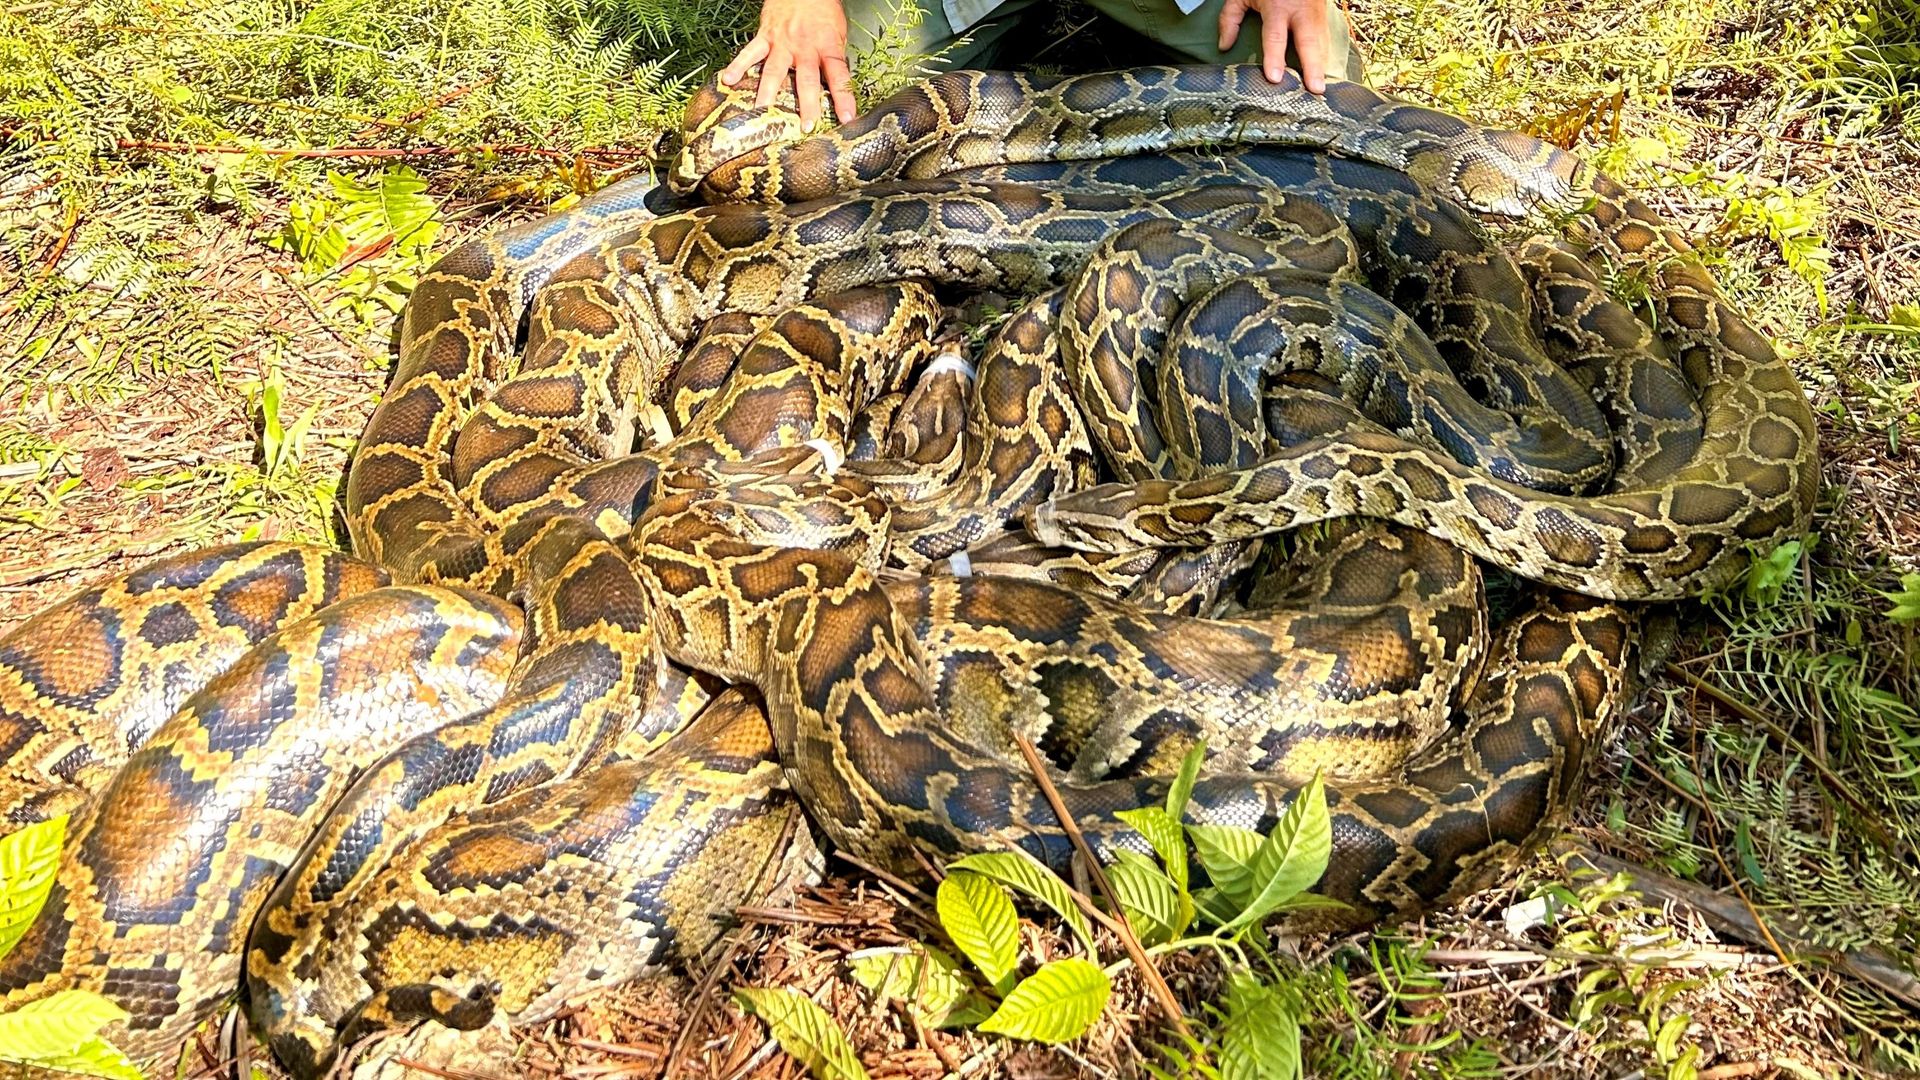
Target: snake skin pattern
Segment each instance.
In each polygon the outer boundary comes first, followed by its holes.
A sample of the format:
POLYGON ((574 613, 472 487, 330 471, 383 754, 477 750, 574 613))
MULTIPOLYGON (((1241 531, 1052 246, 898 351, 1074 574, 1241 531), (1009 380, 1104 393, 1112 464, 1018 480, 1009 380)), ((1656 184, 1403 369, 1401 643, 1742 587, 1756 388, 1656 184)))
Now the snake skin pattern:
POLYGON ((69 840, 47 910, 0 968, 8 1009, 71 987, 106 993, 131 1014, 106 1034, 153 1068, 238 991, 255 1030, 294 1076, 320 1076, 361 1037, 428 1018, 458 1028, 538 1021, 586 993, 705 956, 739 906, 794 870, 798 816, 862 860, 915 876, 925 860, 1015 845, 1064 870, 1072 850, 1015 745, 1031 738, 1096 851, 1145 848, 1113 812, 1160 800, 1183 753, 1208 746, 1191 816, 1263 829, 1316 772, 1328 778, 1335 855, 1320 886, 1356 925, 1444 904, 1497 878, 1559 818, 1631 691, 1641 602, 1696 596, 1809 522, 1817 477, 1813 417, 1789 368, 1720 297, 1684 238, 1612 181, 1552 146, 1334 82, 1324 97, 1231 68, 1153 68, 1066 78, 955 72, 910 86, 843 129, 806 135, 789 107, 749 108, 751 87, 697 96, 667 192, 622 182, 564 212, 456 248, 423 277, 404 311, 393 380, 355 452, 344 496, 354 553, 255 543, 173 557, 64 601, 0 640, 0 810, 15 825, 70 813, 69 840), (1483 562, 1530 583, 1508 613, 1490 611, 1483 562))

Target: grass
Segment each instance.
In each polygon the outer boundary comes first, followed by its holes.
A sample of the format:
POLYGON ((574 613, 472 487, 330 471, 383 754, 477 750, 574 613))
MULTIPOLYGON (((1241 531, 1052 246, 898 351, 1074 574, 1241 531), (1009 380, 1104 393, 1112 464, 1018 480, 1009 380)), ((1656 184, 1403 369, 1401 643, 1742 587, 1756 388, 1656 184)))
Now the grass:
MULTIPOLYGON (((1738 590, 1682 612, 1681 647, 1594 785, 1581 830, 1593 844, 1739 898, 1782 937, 1843 949, 1877 947, 1906 959, 1914 955, 1920 747, 1913 703, 1920 700, 1911 614, 1893 618, 1901 576, 1920 556, 1909 486, 1919 339, 1904 329, 1920 293, 1902 255, 1920 241, 1920 195, 1905 174, 1916 158, 1919 16, 1910 5, 1762 4, 1692 0, 1601 10, 1522 3, 1468 5, 1446 0, 1407 0, 1358 10, 1379 86, 1577 146, 1703 238, 1725 289, 1794 361, 1821 417, 1828 487, 1812 534, 1760 566, 1738 590)), ((1625 998, 1574 995, 1557 1017, 1585 1019, 1579 1054, 1605 1047, 1593 1067, 1674 1076, 1743 1060, 1723 1050, 1686 1060, 1658 1044, 1661 1025, 1690 1014, 1680 1038, 1699 1037, 1719 998, 1738 993, 1790 1017, 1803 1009, 1826 1012, 1826 1022, 1753 1040, 1746 1057, 1792 1074, 1871 1074, 1920 1068, 1911 1018, 1889 997, 1814 969, 1787 966, 1768 976, 1740 968, 1705 981, 1661 982, 1660 1018, 1644 1014, 1652 992, 1628 984, 1625 998)), ((1648 934, 1688 936, 1685 924, 1631 909, 1613 917, 1648 934)), ((1461 924, 1449 932, 1472 940, 1477 928, 1461 924)), ((1564 948, 1564 929, 1546 937, 1564 948)))
MULTIPOLYGON (((1920 478, 1920 10, 1899 0, 1624 0, 1356 0, 1352 13, 1372 83, 1385 91, 1576 146, 1702 238, 1726 291, 1792 358, 1819 413, 1827 487, 1812 533, 1727 594, 1677 611, 1679 649, 1600 766, 1572 833, 1579 842, 1733 901, 1767 930, 1743 939, 1716 932, 1699 915, 1549 857, 1456 910, 1373 936, 1292 942, 1311 1076, 1885 1076, 1920 1070, 1920 1020, 1889 994, 1778 946, 1915 953, 1920 835, 1920 604, 1920 478)), ((337 0, 311 4, 25 0, 0 13, 0 618, 18 620, 63 592, 174 548, 242 534, 336 538, 332 486, 384 379, 392 305, 429 252, 388 245, 357 206, 407 212, 391 185, 407 166, 435 230, 433 251, 644 164, 693 80, 742 37, 751 5, 668 0, 337 0)), ((926 1031, 871 1003, 843 972, 846 953, 937 933, 921 899, 860 876, 808 893, 784 914, 751 917, 717 982, 793 986, 828 1007, 876 1072, 925 1077, 964 1067, 1016 1076, 1126 1071, 1155 1037, 1144 989, 1120 978, 1110 1021, 1063 1053, 926 1031)), ((779 1068, 757 1022, 701 993, 649 985, 596 1000, 521 1043, 530 1076, 627 1066, 652 1076, 675 1054, 701 1076, 779 1068)), ((1137 54, 1065 5, 1039 63, 1137 54)), ((1190 1010, 1218 988, 1217 973, 1182 957, 1166 974, 1190 1010)))

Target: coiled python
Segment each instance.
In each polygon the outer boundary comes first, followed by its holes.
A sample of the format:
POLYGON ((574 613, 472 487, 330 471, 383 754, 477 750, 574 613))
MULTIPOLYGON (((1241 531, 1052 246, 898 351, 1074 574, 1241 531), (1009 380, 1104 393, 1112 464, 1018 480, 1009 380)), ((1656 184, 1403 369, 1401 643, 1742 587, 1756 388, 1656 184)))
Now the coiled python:
POLYGON ((577 994, 701 952, 776 851, 793 792, 830 839, 884 865, 1014 843, 1059 866, 1069 850, 1010 741, 1028 734, 1053 757, 1069 808, 1101 848, 1137 843, 1111 813, 1160 796, 1168 763, 1197 738, 1213 750, 1193 813, 1251 827, 1273 819, 1307 773, 1334 764, 1335 859, 1320 890, 1374 919, 1445 901, 1497 874, 1571 798, 1587 749, 1624 705, 1636 614, 1616 601, 1683 598, 1737 573, 1744 551, 1805 527, 1816 481, 1812 417, 1787 366, 1725 305, 1678 235, 1611 181, 1553 147, 1335 83, 1324 98, 1232 68, 1138 70, 1051 81, 993 72, 938 76, 824 136, 709 92, 696 102, 674 184, 707 204, 658 216, 632 185, 452 252, 424 277, 405 311, 394 378, 355 455, 345 496, 357 559, 279 544, 217 550, 151 567, 52 609, 0 642, 0 710, 11 821, 74 811, 73 834, 48 911, 0 969, 10 1005, 74 985, 108 993, 133 1014, 116 1039, 142 1060, 158 1059, 244 979, 253 1024, 296 1074, 324 1070, 344 1040, 415 1018, 534 1021, 577 994), (935 340, 940 304, 928 287, 1031 296, 985 344, 975 371, 935 340), (1489 630, 1478 572, 1462 551, 1553 587, 1489 630), (1504 250, 1474 216, 1559 218, 1566 242, 1504 250), (1285 555, 1245 544, 1281 528, 1358 514, 1285 555), (1657 333, 1602 288, 1623 275, 1645 282, 1657 333))

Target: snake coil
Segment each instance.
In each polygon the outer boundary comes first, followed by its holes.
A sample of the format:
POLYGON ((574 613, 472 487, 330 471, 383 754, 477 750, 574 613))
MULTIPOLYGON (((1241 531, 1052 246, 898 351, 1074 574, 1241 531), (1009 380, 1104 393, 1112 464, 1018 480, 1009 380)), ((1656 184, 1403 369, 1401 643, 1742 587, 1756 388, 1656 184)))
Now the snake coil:
POLYGON ((15 825, 70 812, 69 841, 45 912, 0 967, 7 1008, 71 987, 106 993, 130 1014, 110 1035, 143 1063, 158 1061, 240 988, 254 1028, 295 1075, 319 1075, 358 1037, 427 1017, 455 1027, 538 1021, 584 993, 703 956, 739 904, 782 873, 799 807, 833 843, 892 870, 1010 843, 1063 867, 1071 848, 1014 747, 1020 735, 1043 748, 1069 812, 1102 852, 1143 845, 1112 814, 1160 798, 1174 764, 1198 741, 1210 752, 1190 814, 1260 828, 1316 773, 1327 776, 1336 850, 1321 890, 1362 923, 1448 902, 1504 872, 1573 801, 1585 761, 1627 703, 1640 606, 1724 584, 1753 549, 1805 528, 1818 475, 1812 415, 1788 367, 1719 295, 1682 236, 1616 184, 1557 148, 1335 82, 1324 97, 1232 67, 1143 69, 1059 79, 959 72, 913 84, 850 125, 822 135, 712 86, 696 98, 671 182, 684 210, 633 182, 452 251, 421 279, 404 312, 393 379, 353 458, 345 501, 356 557, 292 544, 246 544, 173 557, 67 599, 0 640, 0 806, 15 825), (948 304, 1012 299, 984 336, 948 327, 948 304), (1482 563, 1532 583, 1513 611, 1490 611, 1482 563), (1497 242, 1487 222, 1541 224, 1529 241, 1497 242), (1641 313, 1608 294, 1621 279, 1646 286, 1641 313))

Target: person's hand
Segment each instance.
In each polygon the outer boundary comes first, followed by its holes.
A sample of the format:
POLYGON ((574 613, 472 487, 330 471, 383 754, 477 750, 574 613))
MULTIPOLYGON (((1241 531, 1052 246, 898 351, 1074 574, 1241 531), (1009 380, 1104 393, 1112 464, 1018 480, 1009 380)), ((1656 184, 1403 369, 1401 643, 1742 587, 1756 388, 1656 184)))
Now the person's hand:
POLYGON ((1248 11, 1259 12, 1261 23, 1263 72, 1270 82, 1278 83, 1283 77, 1287 47, 1290 35, 1299 58, 1302 82, 1313 93, 1324 93, 1326 67, 1332 50, 1327 7, 1323 0, 1226 0, 1219 16, 1219 48, 1223 53, 1234 45, 1248 11))
POLYGON ((848 26, 841 0, 764 0, 757 34, 719 75, 721 84, 732 87, 754 64, 762 64, 756 103, 763 107, 771 103, 791 70, 802 124, 810 129, 820 116, 820 93, 824 82, 840 124, 853 121, 856 113, 847 58, 848 26))

